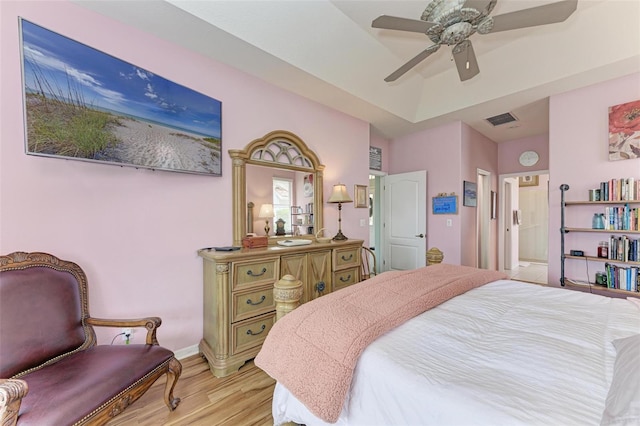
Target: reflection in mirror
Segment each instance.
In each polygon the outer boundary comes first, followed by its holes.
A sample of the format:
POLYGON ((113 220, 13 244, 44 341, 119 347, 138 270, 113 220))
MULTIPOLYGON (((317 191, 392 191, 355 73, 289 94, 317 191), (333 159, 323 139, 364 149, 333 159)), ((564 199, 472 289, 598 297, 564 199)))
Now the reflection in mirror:
MULTIPOLYGON (((309 182, 313 180, 313 174, 308 173, 249 164, 246 168, 246 199, 258 209, 265 204, 272 204, 274 212, 273 220, 274 224, 279 218, 284 221, 285 234, 291 236, 313 234, 313 189, 309 182)), ((259 218, 254 218, 251 228, 257 235, 264 235, 259 218)), ((249 228, 249 218, 247 223, 249 228)))
MULTIPOLYGON (((252 202, 258 212, 262 204, 274 204, 274 213, 272 224, 281 219, 285 222, 284 229, 286 236, 299 236, 303 238, 313 238, 314 229, 322 229, 322 212, 323 172, 324 166, 320 164, 315 153, 309 149, 304 142, 295 135, 286 131, 274 131, 259 139, 254 140, 242 150, 228 150, 233 162, 233 227, 234 245, 240 245, 242 239, 251 227, 257 235, 264 235, 264 221, 255 217, 251 219, 248 213, 247 202, 252 202)), ((268 235, 272 236, 274 232, 273 227, 268 235)))

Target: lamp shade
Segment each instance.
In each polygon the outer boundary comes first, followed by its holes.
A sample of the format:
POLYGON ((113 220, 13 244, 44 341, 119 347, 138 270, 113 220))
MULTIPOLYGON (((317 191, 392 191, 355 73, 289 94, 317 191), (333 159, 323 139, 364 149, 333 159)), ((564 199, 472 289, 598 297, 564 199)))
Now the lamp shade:
POLYGON ((273 206, 272 204, 262 204, 259 213, 259 217, 264 218, 269 218, 274 217, 274 213, 273 206))
POLYGON ((347 191, 346 185, 338 183, 333 186, 333 191, 331 195, 327 201, 327 203, 348 203, 353 202, 349 195, 347 191))

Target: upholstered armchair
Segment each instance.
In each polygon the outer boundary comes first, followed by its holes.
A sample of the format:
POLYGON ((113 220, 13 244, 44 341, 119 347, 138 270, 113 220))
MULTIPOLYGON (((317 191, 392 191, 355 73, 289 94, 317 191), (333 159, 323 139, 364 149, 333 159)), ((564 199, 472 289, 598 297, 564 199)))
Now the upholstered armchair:
POLYGON ((140 319, 110 320, 90 317, 88 310, 87 279, 81 268, 76 264, 45 253, 17 252, 0 257, 0 425, 65 425, 104 424, 139 398, 162 375, 167 375, 164 398, 169 410, 175 410, 180 400, 172 395, 182 367, 171 351, 158 345, 156 331, 161 323, 160 318, 154 317, 140 319), (147 331, 145 344, 115 345, 97 345, 94 326, 125 328, 144 327, 147 331))

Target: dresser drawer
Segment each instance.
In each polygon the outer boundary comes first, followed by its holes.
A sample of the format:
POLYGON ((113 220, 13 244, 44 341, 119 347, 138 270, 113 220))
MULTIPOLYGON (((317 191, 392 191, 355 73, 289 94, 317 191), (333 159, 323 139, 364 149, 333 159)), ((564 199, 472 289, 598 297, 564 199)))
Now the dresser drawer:
POLYGON ((249 261, 243 261, 233 262, 232 279, 232 290, 238 290, 274 283, 278 279, 279 267, 279 258, 272 258, 270 259, 265 259, 249 261))
POLYGON ((261 345, 265 339, 269 331, 275 322, 275 311, 271 313, 232 324, 231 325, 231 355, 235 354, 261 345))
POLYGON ((356 283, 360 281, 359 277, 359 273, 360 269, 359 266, 357 267, 350 268, 342 270, 333 272, 333 285, 334 291, 348 286, 356 283))
POLYGON ((338 248, 334 249, 333 258, 333 269, 336 270, 359 266, 360 264, 360 251, 359 247, 352 247, 348 248, 338 248))
POLYGON ((235 322, 269 312, 275 311, 275 304, 273 294, 273 285, 239 292, 234 292, 232 296, 232 313, 231 322, 235 322))

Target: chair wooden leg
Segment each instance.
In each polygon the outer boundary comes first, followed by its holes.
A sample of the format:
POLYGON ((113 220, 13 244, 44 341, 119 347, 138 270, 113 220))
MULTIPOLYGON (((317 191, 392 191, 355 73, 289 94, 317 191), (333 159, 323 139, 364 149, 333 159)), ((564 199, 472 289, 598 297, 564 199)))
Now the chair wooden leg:
POLYGON ((181 374, 182 370, 182 365, 177 359, 173 358, 169 361, 169 367, 167 373, 167 379, 165 387, 165 392, 164 394, 165 402, 170 411, 174 411, 180 402, 180 398, 174 398, 173 393, 174 388, 181 374))

